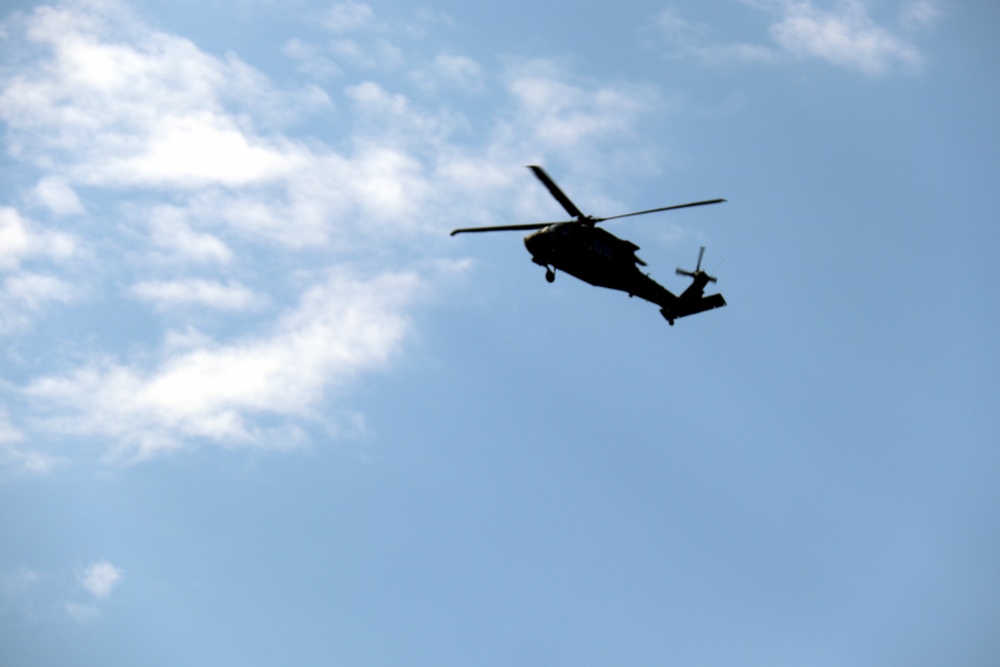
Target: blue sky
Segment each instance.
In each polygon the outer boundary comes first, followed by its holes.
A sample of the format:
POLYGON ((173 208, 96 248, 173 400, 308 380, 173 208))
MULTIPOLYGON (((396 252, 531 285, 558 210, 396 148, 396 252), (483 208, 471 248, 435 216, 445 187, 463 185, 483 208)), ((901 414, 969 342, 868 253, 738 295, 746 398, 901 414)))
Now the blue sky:
POLYGON ((2 19, 0 233, 0 653, 5 665, 890 665, 995 665, 1000 654, 1000 498, 997 223, 1000 10, 987 2, 738 0, 714 3, 460 3, 82 0, 55 4, 9 2, 2 19), (523 166, 541 163, 584 212, 600 216, 723 196, 727 204, 607 223, 608 230, 637 243, 653 277, 678 291, 701 246, 729 306, 667 326, 653 305, 561 276, 549 286, 516 233, 448 237, 453 227, 558 220, 564 213, 523 166))

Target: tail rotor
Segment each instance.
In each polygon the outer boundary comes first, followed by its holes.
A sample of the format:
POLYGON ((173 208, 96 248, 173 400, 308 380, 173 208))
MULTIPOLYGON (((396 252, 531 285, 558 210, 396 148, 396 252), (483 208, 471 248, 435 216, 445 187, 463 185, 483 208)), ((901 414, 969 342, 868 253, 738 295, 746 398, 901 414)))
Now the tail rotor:
POLYGON ((705 247, 701 245, 695 270, 691 271, 680 268, 676 268, 676 274, 690 277, 696 280, 700 278, 713 283, 717 282, 716 277, 710 276, 700 268, 705 251, 705 247))

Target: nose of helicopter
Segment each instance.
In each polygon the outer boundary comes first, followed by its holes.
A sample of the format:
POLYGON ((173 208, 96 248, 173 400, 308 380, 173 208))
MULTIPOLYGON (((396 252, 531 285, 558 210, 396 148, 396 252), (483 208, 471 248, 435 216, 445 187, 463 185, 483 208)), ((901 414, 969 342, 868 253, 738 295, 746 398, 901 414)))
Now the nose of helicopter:
POLYGON ((553 264, 556 259, 557 249, 557 238, 559 225, 549 225, 530 234, 524 237, 524 244, 535 262, 544 265, 553 264))
POLYGON ((547 264, 551 262, 551 235, 547 230, 543 228, 524 237, 524 244, 534 260, 543 264, 547 264))
POLYGON ((541 243, 539 239, 541 232, 540 230, 529 234, 524 237, 524 243, 527 250, 534 256, 540 249, 541 243))

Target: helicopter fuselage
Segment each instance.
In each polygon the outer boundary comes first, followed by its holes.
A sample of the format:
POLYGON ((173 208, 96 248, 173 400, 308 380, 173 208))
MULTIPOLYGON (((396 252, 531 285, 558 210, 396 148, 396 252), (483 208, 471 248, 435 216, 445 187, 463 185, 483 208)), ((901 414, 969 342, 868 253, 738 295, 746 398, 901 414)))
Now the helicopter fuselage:
POLYGON ((619 238, 602 228, 583 222, 573 221, 549 225, 525 237, 524 242, 535 263, 547 268, 560 270, 592 285, 619 290, 663 306, 672 300, 671 294, 637 267, 646 264, 634 254, 639 248, 632 242, 619 238))

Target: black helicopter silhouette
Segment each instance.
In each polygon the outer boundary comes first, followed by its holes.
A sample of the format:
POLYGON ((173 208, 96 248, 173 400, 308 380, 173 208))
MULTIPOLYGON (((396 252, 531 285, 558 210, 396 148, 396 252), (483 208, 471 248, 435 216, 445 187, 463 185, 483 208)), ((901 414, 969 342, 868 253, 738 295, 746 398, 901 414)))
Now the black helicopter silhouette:
POLYGON ((532 164, 529 168, 574 220, 563 222, 522 224, 454 229, 451 234, 474 232, 536 230, 523 239, 534 263, 546 267, 546 281, 554 282, 556 268, 593 285, 622 291, 660 306, 660 311, 671 327, 678 318, 725 306, 726 302, 720 293, 704 296, 705 286, 717 280, 700 268, 705 249, 701 247, 696 268, 692 271, 677 268, 677 274, 692 278, 692 284, 678 296, 661 286, 637 267, 647 264, 634 254, 640 248, 632 242, 617 237, 596 225, 604 221, 664 211, 725 202, 725 199, 705 200, 601 218, 584 215, 562 191, 541 167, 532 164))

